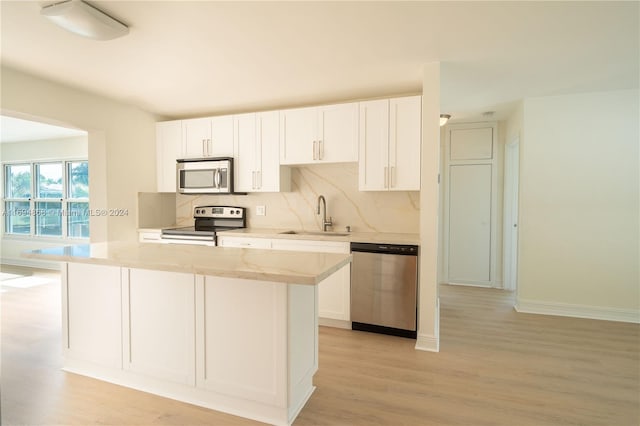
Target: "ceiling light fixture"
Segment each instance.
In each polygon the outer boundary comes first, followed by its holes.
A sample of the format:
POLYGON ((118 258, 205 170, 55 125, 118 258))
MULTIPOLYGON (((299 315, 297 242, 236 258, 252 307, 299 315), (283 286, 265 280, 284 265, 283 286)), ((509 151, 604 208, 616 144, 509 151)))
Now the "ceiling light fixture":
POLYGON ((66 30, 85 37, 100 40, 109 40, 126 35, 130 31, 127 26, 93 6, 81 0, 67 0, 47 6, 44 6, 41 10, 41 15, 46 17, 59 26, 66 30))
POLYGON ((440 126, 444 126, 448 121, 451 117, 451 115, 449 114, 440 114, 440 120, 439 122, 440 126))

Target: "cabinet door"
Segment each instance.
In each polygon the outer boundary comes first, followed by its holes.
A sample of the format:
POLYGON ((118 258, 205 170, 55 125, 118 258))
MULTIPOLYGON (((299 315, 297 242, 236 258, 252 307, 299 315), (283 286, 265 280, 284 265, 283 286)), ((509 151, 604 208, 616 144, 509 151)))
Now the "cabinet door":
POLYGON ((211 118, 211 136, 208 148, 209 155, 215 157, 234 157, 234 116, 221 116, 211 118))
POLYGON ((256 181, 258 190, 262 192, 273 192, 286 191, 290 190, 290 175, 287 167, 280 167, 279 146, 279 137, 280 133, 279 122, 279 113, 276 111, 257 114, 256 121, 256 133, 257 137, 256 150, 256 181))
POLYGON ((183 120, 183 141, 182 158, 199 158, 207 156, 208 148, 211 138, 211 118, 203 118, 201 119, 195 119, 183 120))
POLYGON ((156 150, 157 172, 157 192, 176 192, 176 160, 181 156, 182 142, 182 121, 170 121, 156 124, 156 150))
POLYGON ((136 269, 125 270, 128 274, 122 305, 124 322, 124 368, 153 377, 195 386, 195 283, 193 274, 136 269))
MULTIPOLYGON (((346 265, 338 271, 321 282, 318 286, 318 313, 319 317, 337 320, 350 321, 350 265, 346 265)), ((314 252, 339 253, 350 253, 350 244, 346 242, 316 241, 303 240, 273 239, 271 243, 272 249, 279 250, 288 250, 314 252)))
POLYGON ((385 99, 360 103, 359 136, 360 141, 359 146, 360 153, 359 158, 359 191, 379 191, 388 189, 389 172, 388 164, 389 118, 389 101, 385 99))
POLYGON ((121 284, 120 267, 69 263, 63 271, 63 295, 62 299, 63 321, 63 339, 65 356, 98 365, 116 368, 122 368, 122 330, 121 307, 121 284))
POLYGON ((316 160, 323 162, 354 162, 358 161, 358 116, 359 114, 358 103, 345 103, 318 107, 318 131, 317 136, 318 142, 316 160))
POLYGON ((390 100, 389 121, 390 125, 389 138, 389 190, 420 190, 421 121, 422 117, 421 108, 421 96, 413 96, 411 97, 395 98, 390 100))
POLYGON ((286 407, 287 399, 287 362, 288 358, 287 335, 287 284, 221 277, 197 276, 196 320, 199 327, 196 331, 197 386, 208 390, 249 400, 286 407))
POLYGON ((219 246, 224 247, 246 248, 269 249, 271 248, 271 240, 264 238, 240 237, 232 236, 228 236, 220 235, 218 239, 219 246))
POLYGON ((235 190, 241 192, 250 192, 256 189, 256 142, 255 113, 239 115, 234 117, 234 138, 237 154, 234 159, 235 186, 235 190))
POLYGON ((316 135, 316 129, 317 107, 294 109, 280 111, 280 160, 281 164, 306 164, 316 162, 318 154, 318 141, 316 135))

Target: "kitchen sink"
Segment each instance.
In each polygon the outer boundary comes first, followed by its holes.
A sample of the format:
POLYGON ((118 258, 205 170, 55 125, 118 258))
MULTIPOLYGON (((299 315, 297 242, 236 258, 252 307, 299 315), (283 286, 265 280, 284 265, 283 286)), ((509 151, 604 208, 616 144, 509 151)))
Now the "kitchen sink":
POLYGON ((316 231, 299 231, 292 230, 288 231, 281 232, 278 234, 295 235, 299 235, 322 236, 333 236, 337 237, 346 236, 350 235, 348 233, 344 233, 316 231))

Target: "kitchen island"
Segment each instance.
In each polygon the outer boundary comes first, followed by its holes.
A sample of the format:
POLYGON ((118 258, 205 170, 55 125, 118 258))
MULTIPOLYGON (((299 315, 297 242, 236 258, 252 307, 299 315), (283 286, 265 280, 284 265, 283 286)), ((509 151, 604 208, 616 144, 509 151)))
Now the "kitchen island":
POLYGON ((312 380, 318 365, 318 320, 317 285, 352 260, 349 254, 292 252, 184 245, 112 242, 43 249, 22 253, 26 257, 62 262, 62 327, 64 358, 64 370, 221 411, 277 425, 290 425, 315 389, 312 380))

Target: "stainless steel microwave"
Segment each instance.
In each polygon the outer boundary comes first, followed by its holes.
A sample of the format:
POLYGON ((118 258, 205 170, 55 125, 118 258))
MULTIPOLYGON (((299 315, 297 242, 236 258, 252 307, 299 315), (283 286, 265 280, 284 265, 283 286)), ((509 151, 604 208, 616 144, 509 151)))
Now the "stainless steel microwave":
POLYGON ((233 193, 234 188, 233 181, 233 159, 228 157, 221 158, 183 159, 177 160, 177 189, 179 193, 188 194, 202 194, 233 193))

